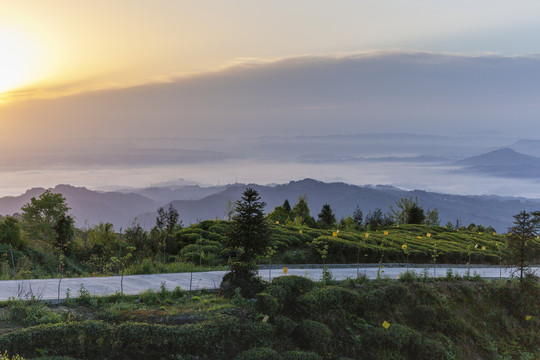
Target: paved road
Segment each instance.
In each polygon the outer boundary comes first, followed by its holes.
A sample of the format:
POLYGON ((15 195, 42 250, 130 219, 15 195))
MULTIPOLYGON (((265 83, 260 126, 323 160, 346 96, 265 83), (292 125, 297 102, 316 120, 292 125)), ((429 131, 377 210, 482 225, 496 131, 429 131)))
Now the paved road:
MULTIPOLYGON (((120 276, 103 277, 69 278, 62 279, 60 285, 60 298, 58 294, 59 279, 13 280, 0 281, 0 301, 4 301, 10 298, 28 299, 33 295, 40 299, 47 300, 64 299, 69 288, 72 297, 76 297, 82 286, 92 294, 99 295, 108 295, 120 291, 120 276)), ((190 290, 190 273, 168 273, 169 274, 133 275, 124 277, 123 284, 125 294, 137 294, 148 289, 158 290, 163 282, 168 290, 178 286, 186 290, 190 290)), ((412 268, 388 266, 383 267, 380 275, 394 279, 404 272, 414 270, 417 274, 426 271, 429 276, 446 276, 447 269, 451 268, 453 272, 462 275, 467 274, 467 268, 462 266, 458 267, 445 267, 439 265, 436 269, 424 267, 418 267, 412 268)), ((192 273, 191 284, 191 290, 206 289, 217 289, 226 271, 212 271, 192 273)), ((334 278, 338 280, 349 278, 356 278, 358 273, 372 279, 377 277, 378 266, 372 264, 359 267, 331 267, 330 269, 334 278)), ((508 269, 491 266, 470 267, 470 273, 486 278, 507 278, 510 274, 508 269)), ((301 269, 288 268, 287 275, 295 275, 304 276, 314 280, 320 280, 322 276, 322 268, 301 269)), ((259 274, 265 279, 284 276, 283 269, 262 269, 259 274)))

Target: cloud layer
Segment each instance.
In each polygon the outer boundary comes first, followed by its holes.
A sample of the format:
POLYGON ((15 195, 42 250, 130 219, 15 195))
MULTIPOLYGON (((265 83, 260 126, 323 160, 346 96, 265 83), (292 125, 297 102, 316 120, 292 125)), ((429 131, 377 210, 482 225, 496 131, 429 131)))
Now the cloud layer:
POLYGON ((270 63, 237 65, 221 71, 172 80, 168 83, 152 84, 130 88, 100 91, 51 100, 36 100, 17 103, 0 108, 0 113, 5 129, 3 136, 5 141, 42 137, 54 138, 104 136, 162 136, 235 137, 272 135, 337 134, 394 131, 404 131, 420 133, 509 133, 515 136, 524 136, 539 130, 537 115, 540 111, 540 56, 507 57, 490 55, 472 56, 426 53, 375 52, 341 56, 310 56, 284 59, 270 63))

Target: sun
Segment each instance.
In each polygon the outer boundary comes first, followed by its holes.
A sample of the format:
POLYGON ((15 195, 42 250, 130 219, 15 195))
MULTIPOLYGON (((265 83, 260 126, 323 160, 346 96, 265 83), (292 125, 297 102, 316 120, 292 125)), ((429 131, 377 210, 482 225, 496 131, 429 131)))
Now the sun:
POLYGON ((39 61, 37 52, 33 42, 25 35, 9 29, 0 28, 0 94, 13 90, 28 84, 36 80, 36 72, 39 67, 39 61))

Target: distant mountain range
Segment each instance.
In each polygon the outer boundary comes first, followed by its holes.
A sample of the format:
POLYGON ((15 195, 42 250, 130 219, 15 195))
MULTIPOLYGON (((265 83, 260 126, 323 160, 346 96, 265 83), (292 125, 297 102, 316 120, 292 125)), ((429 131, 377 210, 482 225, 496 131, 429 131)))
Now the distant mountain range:
MULTIPOLYGON (((154 225, 157 207, 172 204, 178 211, 185 226, 206 219, 223 219, 228 200, 235 201, 239 199, 246 186, 254 187, 267 204, 267 213, 287 199, 294 205, 299 195, 307 195, 312 216, 316 217, 324 204, 329 203, 339 219, 352 213, 358 205, 365 214, 379 207, 385 212, 402 197, 416 197, 423 209, 438 208, 442 225, 449 221, 455 223, 457 219, 464 225, 471 223, 491 225, 501 232, 512 224, 512 216, 523 210, 540 210, 540 200, 534 199, 500 197, 496 196, 466 196, 443 194, 416 190, 406 191, 390 186, 359 186, 342 183, 325 183, 311 179, 292 181, 287 184, 270 186, 237 184, 225 186, 205 187, 190 185, 173 189, 161 188, 134 189, 129 192, 100 192, 67 185, 59 185, 50 190, 56 193, 62 193, 70 207, 78 226, 82 226, 86 222, 90 225, 106 222, 114 223, 116 229, 125 228, 131 225, 135 218, 143 226, 148 229, 154 225)), ((19 196, 0 198, 0 214, 4 215, 19 212, 22 206, 45 191, 43 188, 34 188, 19 196)))
POLYGON ((454 164, 465 167, 457 171, 460 172, 476 172, 483 173, 494 176, 514 178, 540 178, 540 158, 518 152, 510 148, 504 148, 496 150, 487 153, 457 161, 454 164))

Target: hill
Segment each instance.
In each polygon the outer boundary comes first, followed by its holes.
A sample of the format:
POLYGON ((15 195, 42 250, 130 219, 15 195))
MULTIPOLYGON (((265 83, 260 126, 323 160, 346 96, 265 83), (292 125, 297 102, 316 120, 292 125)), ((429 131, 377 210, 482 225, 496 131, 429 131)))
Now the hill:
MULTIPOLYGON (((87 221, 90 226, 102 222, 109 222, 114 224, 118 227, 126 227, 130 225, 133 220, 138 214, 159 208, 159 203, 142 195, 133 193, 107 192, 92 191, 83 187, 76 187, 68 185, 58 185, 50 190, 54 193, 61 193, 66 199, 67 204, 71 207, 70 213, 75 217, 76 225, 79 227, 83 226, 87 221)), ((0 214, 5 215, 17 213, 21 213, 21 207, 30 202, 32 197, 38 197, 47 190, 43 188, 33 188, 18 196, 4 197, 0 199, 0 214)))
POLYGON ((468 166, 515 166, 519 165, 540 166, 540 158, 520 153, 512 149, 507 147, 476 156, 466 158, 462 160, 456 161, 456 164, 468 166))
MULTIPOLYGON (((261 263, 288 264, 322 263, 320 251, 326 246, 326 262, 331 263, 369 263, 388 262, 433 263, 433 250, 438 252, 436 263, 461 264, 470 263, 499 265, 504 257, 506 236, 490 232, 479 232, 475 229, 464 229, 456 230, 443 227, 420 225, 405 225, 393 226, 378 230, 334 229, 326 230, 279 224, 271 224, 270 246, 276 250, 271 259, 265 258, 258 259, 261 263), (407 244, 406 251, 401 247, 407 244)), ((224 236, 228 225, 222 221, 205 221, 181 230, 175 235, 182 259, 187 261, 195 259, 204 263, 210 261, 220 261, 226 264, 227 254, 222 252, 225 242, 224 236)))
MULTIPOLYGON (((365 215, 379 207, 384 213, 401 198, 417 198, 423 209, 438 208, 442 224, 459 221, 463 226, 472 223, 492 226, 499 232, 504 232, 512 222, 512 216, 523 210, 531 211, 540 209, 540 200, 532 199, 491 196, 468 196, 444 194, 417 190, 408 191, 389 186, 361 186, 346 184, 341 182, 327 183, 309 179, 278 185, 236 184, 227 186, 201 187, 194 185, 174 187, 159 187, 103 192, 67 185, 58 185, 50 191, 63 194, 79 227, 86 222, 91 226, 105 221, 114 224, 116 229, 129 227, 136 217, 144 228, 148 229, 154 226, 157 208, 171 204, 177 209, 185 226, 207 219, 223 219, 228 201, 237 201, 247 186, 255 187, 267 205, 265 211, 270 212, 275 206, 281 205, 286 198, 293 206, 299 195, 306 194, 312 217, 316 217, 324 204, 330 204, 339 219, 352 214, 357 205, 363 210, 365 215)), ((19 212, 22 206, 45 191, 45 188, 33 188, 18 196, 0 197, 0 214, 5 215, 19 212)))
POLYGON ((457 172, 474 172, 487 174, 492 176, 516 178, 538 178, 540 175, 540 158, 520 153, 510 148, 505 148, 496 150, 480 155, 471 157, 461 160, 455 162, 456 165, 465 166, 465 168, 457 172))
POLYGON ((521 153, 533 156, 540 157, 540 140, 533 140, 521 139, 510 145, 510 148, 521 153))
MULTIPOLYGON (((438 208, 442 224, 450 221, 454 223, 458 220, 465 225, 472 223, 493 226, 498 232, 504 232, 512 223, 512 216, 524 209, 530 211, 540 209, 540 200, 517 198, 506 198, 494 196, 467 196, 443 194, 416 190, 408 191, 386 186, 359 186, 342 183, 325 183, 311 179, 305 179, 300 181, 292 181, 287 184, 272 186, 265 186, 253 184, 247 185, 233 185, 220 192, 198 200, 190 200, 172 201, 171 204, 177 209, 184 224, 194 223, 204 219, 223 219, 226 206, 228 200, 236 201, 241 195, 246 186, 252 186, 259 192, 263 200, 267 203, 266 211, 270 212, 275 206, 281 205, 286 198, 293 205, 300 194, 307 194, 311 215, 316 217, 324 204, 328 203, 335 211, 338 218, 351 215, 358 205, 365 214, 378 208, 385 212, 402 197, 417 197, 420 205, 426 209, 438 208)), ((140 214, 138 218, 143 226, 147 228, 153 226, 156 214, 152 212, 145 214, 140 214)))

